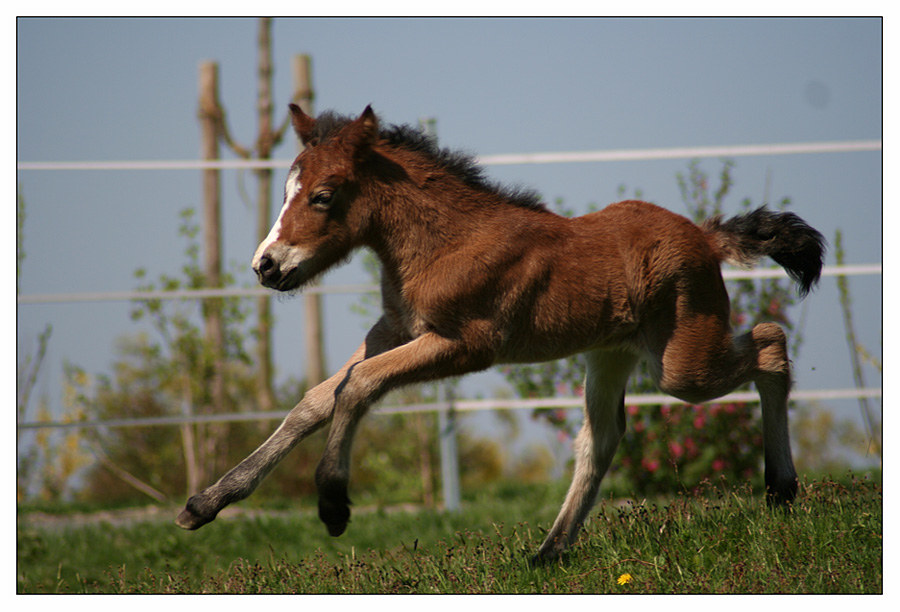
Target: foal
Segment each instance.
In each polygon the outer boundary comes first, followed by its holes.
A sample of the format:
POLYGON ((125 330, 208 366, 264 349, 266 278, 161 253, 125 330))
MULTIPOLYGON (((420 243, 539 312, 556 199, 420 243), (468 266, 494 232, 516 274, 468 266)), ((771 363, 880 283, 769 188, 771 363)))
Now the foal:
POLYGON ((794 499, 798 487, 789 444, 787 410, 790 374, 785 335, 778 325, 766 322, 735 338, 729 326, 729 301, 719 269, 723 260, 746 266, 767 254, 786 269, 804 296, 819 279, 824 253, 824 238, 795 215, 760 209, 726 221, 714 217, 699 227, 685 218, 648 203, 627 200, 580 218, 564 218, 545 209, 534 194, 503 189, 488 183, 470 158, 438 149, 430 139, 408 127, 382 127, 370 107, 354 120, 327 113, 315 120, 291 104, 292 126, 305 147, 290 167, 281 215, 251 261, 262 285, 281 291, 295 291, 363 246, 372 249, 382 264, 383 315, 351 358, 335 375, 309 391, 265 443, 212 486, 191 497, 175 522, 193 530, 213 520, 226 505, 247 497, 293 446, 330 421, 331 427, 315 479, 319 496, 319 516, 333 537, 342 534, 350 518, 348 486, 352 439, 358 423, 373 403, 396 387, 484 370, 494 364, 539 362, 584 352, 587 361, 584 425, 575 441, 575 475, 561 510, 537 556, 538 562, 554 559, 572 543, 596 499, 601 482, 625 429, 624 394, 627 379, 640 358, 646 359, 658 388, 692 404, 714 399, 752 380, 761 394, 767 495, 770 503, 785 504, 794 499))

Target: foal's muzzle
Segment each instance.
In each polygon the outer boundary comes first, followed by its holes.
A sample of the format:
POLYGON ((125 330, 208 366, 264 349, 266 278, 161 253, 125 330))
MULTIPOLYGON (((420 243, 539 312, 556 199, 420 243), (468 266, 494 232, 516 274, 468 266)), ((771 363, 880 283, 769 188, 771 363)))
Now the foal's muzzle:
POLYGON ((265 287, 281 291, 288 291, 296 288, 300 284, 298 279, 297 268, 292 268, 284 273, 278 262, 272 257, 268 255, 263 255, 254 266, 259 282, 265 287))
POLYGON ((276 244, 263 249, 254 256, 252 267, 257 275, 259 281, 263 286, 280 291, 290 291, 296 289, 308 279, 308 253, 305 249, 276 244))
POLYGON ((281 275, 277 264, 269 255, 263 255, 253 268, 256 273, 261 284, 268 287, 273 286, 281 275))

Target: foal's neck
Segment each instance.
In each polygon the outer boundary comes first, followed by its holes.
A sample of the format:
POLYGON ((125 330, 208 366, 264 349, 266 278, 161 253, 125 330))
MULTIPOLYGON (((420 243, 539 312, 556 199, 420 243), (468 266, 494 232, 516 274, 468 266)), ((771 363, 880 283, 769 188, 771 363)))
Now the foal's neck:
POLYGON ((399 280, 407 279, 423 270, 436 260, 463 250, 469 251, 481 244, 490 249, 506 236, 506 228, 537 222, 544 215, 556 216, 551 213, 520 206, 489 188, 473 186, 442 170, 424 170, 414 165, 409 167, 403 179, 386 182, 374 179, 371 186, 370 202, 376 202, 378 211, 374 225, 370 228, 368 246, 375 251, 388 274, 394 273, 399 280))

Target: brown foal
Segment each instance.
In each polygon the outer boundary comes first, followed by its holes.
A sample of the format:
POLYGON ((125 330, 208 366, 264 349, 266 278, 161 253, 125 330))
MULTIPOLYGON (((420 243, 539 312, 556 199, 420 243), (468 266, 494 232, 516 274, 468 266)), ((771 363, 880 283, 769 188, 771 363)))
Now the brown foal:
POLYGON ((824 238, 795 215, 761 209, 725 221, 715 217, 699 227, 685 218, 646 202, 624 201, 583 217, 565 218, 548 211, 532 193, 504 189, 489 183, 469 157, 440 149, 425 136, 406 126, 381 127, 370 107, 354 120, 327 113, 315 120, 291 104, 292 124, 305 147, 289 170, 282 213, 251 261, 262 285, 281 291, 295 291, 363 246, 373 250, 382 264, 383 314, 354 354, 336 374, 308 392, 266 442, 216 483, 190 498, 176 523, 193 530, 213 520, 226 505, 247 497, 274 466, 301 440, 330 421, 330 434, 315 476, 319 497, 319 515, 332 535, 342 534, 350 518, 348 487, 352 439, 360 420, 376 400, 397 387, 483 370, 495 364, 538 362, 583 352, 587 358, 584 424, 575 442, 575 474, 563 506, 535 560, 553 560, 573 542, 596 499, 601 482, 625 429, 624 389, 637 360, 645 358, 660 389, 692 404, 714 399, 752 380, 761 395, 767 495, 771 503, 788 504, 798 489, 788 435, 787 402, 791 381, 785 334, 777 324, 763 323, 736 337, 729 326, 729 300, 719 269, 723 260, 745 266, 766 255, 787 269, 804 296, 818 280, 824 256, 824 238))

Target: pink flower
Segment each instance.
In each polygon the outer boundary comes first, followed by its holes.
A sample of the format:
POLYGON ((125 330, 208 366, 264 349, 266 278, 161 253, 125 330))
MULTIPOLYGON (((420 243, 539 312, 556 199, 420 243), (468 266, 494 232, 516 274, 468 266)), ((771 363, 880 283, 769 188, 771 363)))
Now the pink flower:
POLYGON ((641 465, 648 471, 652 473, 656 471, 659 467, 659 461, 655 460, 650 460, 645 458, 641 460, 641 465))
POLYGON ((721 471, 726 467, 726 463, 722 458, 718 458, 712 461, 712 467, 714 471, 721 471))
POLYGON ((684 451, 683 446, 677 442, 673 441, 669 443, 669 450, 671 454, 675 459, 679 458, 683 455, 684 451))
POLYGON ((626 407, 626 411, 630 416, 634 416, 638 414, 640 408, 636 405, 630 405, 626 407))
POLYGON ((698 451, 696 444, 692 438, 689 437, 685 439, 684 444, 686 450, 689 458, 697 457, 698 451))
POLYGON ((700 415, 694 418, 693 424, 696 429, 701 429, 704 427, 705 423, 705 417, 702 415, 700 415))

